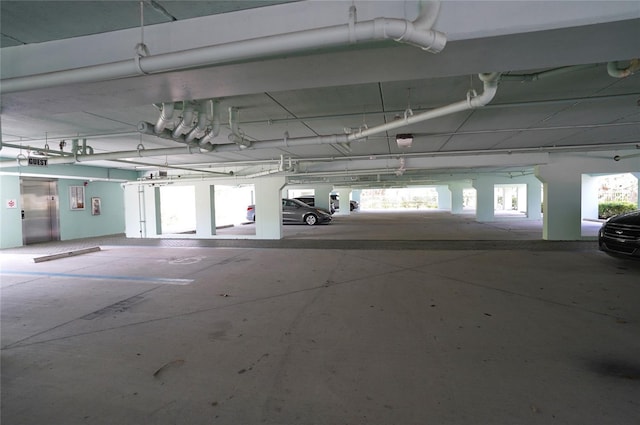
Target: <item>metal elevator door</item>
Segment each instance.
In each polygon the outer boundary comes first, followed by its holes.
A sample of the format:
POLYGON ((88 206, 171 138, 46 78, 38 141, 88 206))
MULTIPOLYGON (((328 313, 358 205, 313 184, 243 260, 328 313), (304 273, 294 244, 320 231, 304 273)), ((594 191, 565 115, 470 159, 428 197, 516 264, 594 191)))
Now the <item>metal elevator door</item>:
POLYGON ((52 180, 32 179, 22 178, 21 183, 22 227, 23 233, 23 242, 25 245, 44 242, 60 240, 59 223, 59 207, 57 185, 57 181, 52 180))

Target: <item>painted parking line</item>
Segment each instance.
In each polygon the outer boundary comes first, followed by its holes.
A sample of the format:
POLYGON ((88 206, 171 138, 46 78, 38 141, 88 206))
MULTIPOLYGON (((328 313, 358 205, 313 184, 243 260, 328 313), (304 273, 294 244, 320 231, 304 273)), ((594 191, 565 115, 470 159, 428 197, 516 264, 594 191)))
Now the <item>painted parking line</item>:
POLYGON ((108 275, 86 274, 55 273, 49 272, 41 272, 2 270, 0 275, 15 275, 34 276, 51 277, 76 278, 106 280, 121 280, 142 282, 159 284, 182 285, 187 285, 193 282, 193 279, 182 279, 166 278, 152 277, 130 276, 108 275))

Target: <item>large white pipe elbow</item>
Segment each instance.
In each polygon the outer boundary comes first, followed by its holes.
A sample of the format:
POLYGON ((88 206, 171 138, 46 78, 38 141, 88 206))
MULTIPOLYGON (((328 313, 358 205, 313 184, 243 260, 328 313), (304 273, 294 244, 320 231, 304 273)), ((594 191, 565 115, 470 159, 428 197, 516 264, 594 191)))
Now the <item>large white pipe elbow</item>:
POLYGON ((383 18, 379 18, 372 21, 356 24, 356 31, 358 39, 376 39, 383 40, 390 39, 417 47, 432 53, 438 53, 445 47, 447 40, 445 34, 434 30, 423 30, 417 27, 412 22, 399 19, 383 18), (358 35, 359 31, 363 35, 358 35))
POLYGON ((211 107, 212 123, 212 127, 198 142, 200 147, 204 149, 208 149, 211 145, 214 138, 217 137, 220 131, 220 117, 219 102, 216 100, 212 100, 210 105, 211 107))
POLYGON ((163 103, 161 112, 157 122, 154 127, 155 133, 161 133, 172 118, 174 111, 174 103, 163 103))
POLYGON ((185 139, 186 142, 189 143, 204 136, 207 128, 212 119, 212 114, 211 101, 206 101, 201 104, 201 109, 198 116, 198 122, 196 126, 189 132, 185 139))
POLYGON ((626 68, 622 69, 618 68, 618 61, 608 62, 607 67, 608 74, 612 77, 617 78, 623 78, 627 77, 631 75, 640 69, 640 59, 635 58, 630 61, 630 65, 626 68))
POLYGON ((194 112, 194 106, 192 102, 183 102, 183 117, 179 124, 174 130, 172 134, 174 138, 179 138, 183 134, 191 130, 193 126, 194 112))
POLYGON ((424 30, 428 30, 432 29, 438 17, 441 4, 441 0, 434 0, 432 1, 421 1, 419 5, 420 9, 419 15, 413 22, 416 28, 424 30))
POLYGON ((473 97, 468 100, 470 108, 478 108, 484 106, 490 102, 494 98, 497 91, 499 76, 501 74, 493 72, 495 73, 488 73, 478 74, 479 78, 483 81, 483 93, 477 96, 473 97))

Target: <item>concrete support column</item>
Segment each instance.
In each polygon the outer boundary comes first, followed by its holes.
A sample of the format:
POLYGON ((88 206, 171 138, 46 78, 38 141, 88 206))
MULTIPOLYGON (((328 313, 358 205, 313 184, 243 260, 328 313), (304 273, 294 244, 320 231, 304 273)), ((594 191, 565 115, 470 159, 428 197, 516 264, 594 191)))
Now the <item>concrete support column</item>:
POLYGON ((443 210, 447 210, 452 211, 452 192, 448 186, 437 186, 436 189, 438 196, 438 209, 443 210))
POLYGON ((147 232, 146 227, 146 219, 144 211, 144 188, 136 185, 126 185, 124 188, 125 222, 125 234, 127 238, 141 238, 146 237, 147 232))
POLYGON ((526 186, 526 210, 528 218, 534 220, 538 220, 542 218, 541 204, 542 204, 542 183, 535 176, 531 176, 527 181, 526 186))
POLYGON ((527 210, 527 185, 518 185, 516 189, 516 200, 517 198, 516 210, 519 212, 526 212, 527 210))
POLYGON ((196 236, 205 238, 216 234, 215 207, 215 185, 195 184, 196 222, 196 236))
POLYGON ((327 211, 331 210, 330 198, 330 194, 333 189, 333 185, 314 185, 313 187, 314 191, 315 207, 323 209, 327 211))
POLYGON ((581 240, 581 187, 582 181, 580 173, 570 169, 563 169, 562 164, 556 164, 536 167, 536 176, 543 182, 544 192, 543 239, 548 240, 581 240))
POLYGON ((594 177, 586 174, 582 176, 581 203, 581 219, 590 219, 597 220, 599 215, 598 206, 598 177, 594 177))
POLYGON ((336 215, 350 215, 350 202, 351 188, 339 188, 337 191, 339 202, 339 210, 336 210, 336 215))
POLYGON ((361 203, 361 197, 362 191, 359 189, 355 190, 352 190, 351 195, 351 199, 357 202, 359 206, 361 203))
POLYGON ((473 180, 473 186, 476 190, 477 195, 476 216, 477 221, 495 221, 494 208, 494 180, 480 175, 478 178, 473 180))
POLYGON ((463 212, 464 202, 463 191, 466 186, 462 183, 452 183, 447 186, 451 194, 451 210, 452 214, 462 214, 463 212))
POLYGON ((152 207, 151 211, 148 211, 147 218, 150 222, 147 227, 147 230, 153 232, 153 233, 148 236, 158 236, 162 234, 162 226, 161 203, 161 194, 160 187, 153 187, 150 191, 146 191, 145 195, 149 196, 150 193, 151 198, 147 205, 152 207))
POLYGON ((638 173, 634 173, 636 172, 632 173, 631 173, 638 181, 638 188, 637 195, 638 193, 637 205, 640 210, 640 172, 638 173))
POLYGON ((281 192, 286 182, 285 177, 267 177, 257 179, 254 185, 256 193, 255 197, 256 219, 256 239, 282 239, 282 196, 281 192))

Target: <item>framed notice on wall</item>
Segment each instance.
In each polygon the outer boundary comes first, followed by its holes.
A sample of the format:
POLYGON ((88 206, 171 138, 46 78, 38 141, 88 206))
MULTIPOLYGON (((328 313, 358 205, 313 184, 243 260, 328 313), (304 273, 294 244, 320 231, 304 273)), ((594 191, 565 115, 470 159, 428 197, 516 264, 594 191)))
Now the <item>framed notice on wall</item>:
POLYGON ((84 186, 70 186, 69 188, 70 210, 85 210, 85 190, 84 186))
POLYGON ((101 213, 101 198, 97 197, 92 197, 91 200, 91 214, 94 215, 100 215, 101 213))

